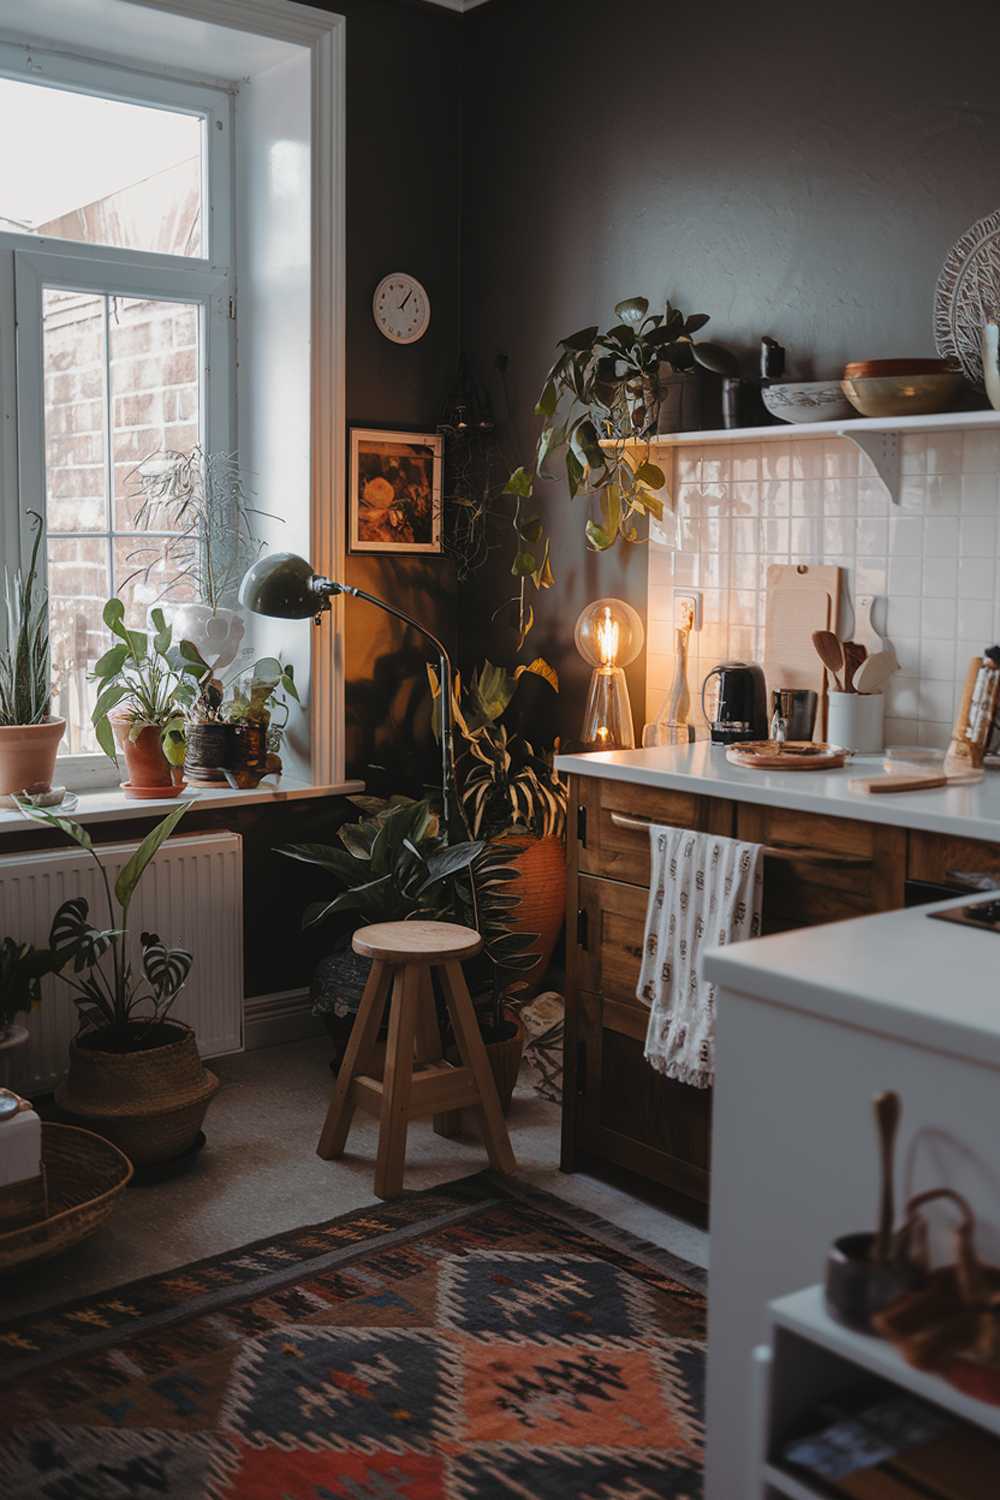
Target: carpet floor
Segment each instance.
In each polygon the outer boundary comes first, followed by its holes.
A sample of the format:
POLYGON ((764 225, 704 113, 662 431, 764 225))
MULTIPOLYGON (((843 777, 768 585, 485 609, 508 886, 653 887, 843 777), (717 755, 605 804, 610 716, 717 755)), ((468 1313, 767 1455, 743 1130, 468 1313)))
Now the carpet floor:
POLYGON ((479 1175, 297 1230, 9 1323, 0 1334, 0 1493, 8 1500, 404 1500, 647 1500, 697 1500, 701 1493, 705 1300, 703 1271, 549 1195, 479 1175))

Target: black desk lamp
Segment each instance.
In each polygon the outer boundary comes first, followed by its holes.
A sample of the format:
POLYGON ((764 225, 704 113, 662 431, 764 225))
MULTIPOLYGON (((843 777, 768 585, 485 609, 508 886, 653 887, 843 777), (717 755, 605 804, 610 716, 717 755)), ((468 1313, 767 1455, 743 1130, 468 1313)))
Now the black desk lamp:
POLYGON ((346 595, 367 601, 419 632, 433 645, 439 657, 442 824, 451 832, 451 811, 455 784, 452 737, 453 666, 447 648, 431 631, 400 609, 358 588, 317 575, 308 561, 292 553, 276 553, 260 559, 249 568, 240 585, 239 600, 244 607, 262 615, 284 619, 319 618, 330 606, 330 598, 336 595, 346 595))

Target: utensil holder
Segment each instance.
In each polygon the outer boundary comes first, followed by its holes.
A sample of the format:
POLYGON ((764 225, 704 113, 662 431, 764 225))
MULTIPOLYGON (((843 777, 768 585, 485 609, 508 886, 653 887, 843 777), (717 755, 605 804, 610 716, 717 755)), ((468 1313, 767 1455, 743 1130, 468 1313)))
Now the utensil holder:
POLYGON ((827 729, 828 743, 841 746, 858 753, 878 753, 884 748, 884 695, 880 693, 865 694, 831 691, 829 695, 827 729))

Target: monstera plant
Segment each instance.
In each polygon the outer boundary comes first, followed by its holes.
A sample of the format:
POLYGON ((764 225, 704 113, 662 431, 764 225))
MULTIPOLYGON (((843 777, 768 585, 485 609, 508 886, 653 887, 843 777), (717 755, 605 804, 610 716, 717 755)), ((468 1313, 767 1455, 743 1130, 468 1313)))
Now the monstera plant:
POLYGON ((696 342, 694 336, 710 319, 705 313, 686 316, 668 303, 664 313, 650 313, 648 299, 634 296, 615 305, 616 322, 605 331, 592 324, 560 341, 558 356, 548 372, 534 411, 544 419, 537 445, 534 474, 521 466, 509 478, 506 491, 520 501, 517 519, 523 544, 514 564, 514 574, 543 587, 549 553, 538 513, 532 504, 536 477, 556 477, 544 467, 560 458, 571 498, 581 493, 597 498, 601 519, 590 517, 585 525, 588 544, 594 551, 608 550, 619 538, 629 542, 639 541, 638 519, 662 516, 664 473, 650 458, 649 437, 655 432, 659 406, 661 365, 679 373, 699 367, 724 375, 736 373, 736 361, 729 351, 711 342, 696 342))

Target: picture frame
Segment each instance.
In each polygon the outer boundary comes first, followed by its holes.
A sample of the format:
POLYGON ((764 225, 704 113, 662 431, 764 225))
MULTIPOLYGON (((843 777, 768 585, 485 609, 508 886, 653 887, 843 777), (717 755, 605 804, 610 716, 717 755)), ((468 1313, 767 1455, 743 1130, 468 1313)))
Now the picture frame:
POLYGON ((406 554, 442 554, 442 516, 443 434, 365 427, 350 428, 349 491, 349 550, 353 553, 406 554))

